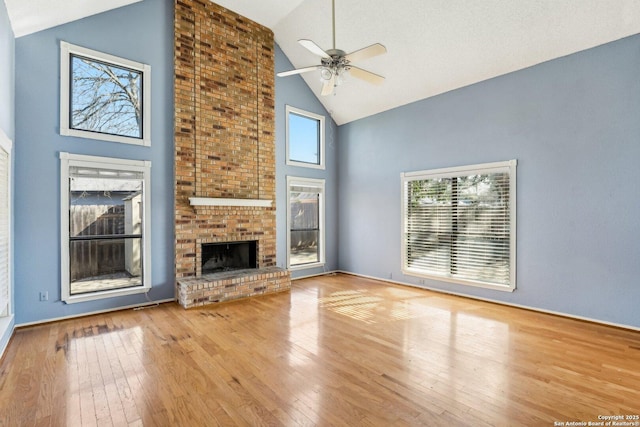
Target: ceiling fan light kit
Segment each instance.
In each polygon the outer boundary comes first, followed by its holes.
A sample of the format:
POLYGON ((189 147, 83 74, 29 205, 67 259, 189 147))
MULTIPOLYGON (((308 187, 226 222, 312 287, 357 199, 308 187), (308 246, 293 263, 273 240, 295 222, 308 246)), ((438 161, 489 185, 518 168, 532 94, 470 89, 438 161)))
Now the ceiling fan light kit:
POLYGON ((299 43, 313 54, 320 57, 321 64, 287 71, 278 73, 279 78, 313 71, 320 70, 320 79, 323 84, 321 92, 322 97, 334 93, 334 88, 342 84, 349 75, 374 84, 380 84, 384 82, 384 77, 350 64, 354 61, 359 61, 386 53, 386 48, 382 45, 378 43, 371 45, 348 54, 345 51, 335 48, 335 0, 332 0, 333 44, 333 49, 325 51, 311 40, 305 39, 298 40, 299 43))

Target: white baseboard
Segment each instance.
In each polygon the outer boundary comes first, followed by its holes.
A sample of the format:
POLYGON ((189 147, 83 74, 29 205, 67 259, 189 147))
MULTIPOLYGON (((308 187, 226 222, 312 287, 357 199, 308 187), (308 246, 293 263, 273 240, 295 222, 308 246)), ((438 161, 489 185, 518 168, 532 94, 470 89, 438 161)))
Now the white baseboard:
POLYGON ((163 303, 172 302, 176 301, 175 297, 174 298, 166 299, 153 301, 108 309, 101 310, 78 314, 53 318, 31 322, 22 323, 14 326, 15 328, 19 328, 36 325, 71 319, 89 316, 99 314, 130 309, 142 308, 152 306, 163 303))
POLYGON ((334 270, 332 271, 327 271, 319 273, 302 276, 297 277, 293 278, 292 276, 291 280, 293 281, 297 280, 304 279, 321 276, 332 275, 333 275, 340 272, 341 271, 334 270))
POLYGON ((640 327, 610 322, 561 312, 507 302, 460 293, 440 289, 426 286, 421 286, 409 283, 360 274, 347 271, 339 270, 335 273, 341 273, 393 284, 427 290, 444 294, 446 294, 482 301, 543 313, 594 323, 624 329, 640 332, 640 327))

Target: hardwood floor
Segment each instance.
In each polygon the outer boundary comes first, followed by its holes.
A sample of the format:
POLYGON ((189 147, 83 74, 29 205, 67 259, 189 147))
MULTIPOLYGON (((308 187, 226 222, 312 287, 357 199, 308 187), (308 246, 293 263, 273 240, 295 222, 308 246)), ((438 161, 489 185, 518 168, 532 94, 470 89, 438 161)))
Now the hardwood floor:
POLYGON ((363 426, 553 426, 572 421, 599 422, 599 416, 619 415, 632 417, 640 414, 640 333, 345 275, 334 275, 295 281, 291 292, 188 310, 171 303, 138 311, 130 310, 18 329, 0 365, 0 426, 91 425, 135 426, 332 425, 363 426))

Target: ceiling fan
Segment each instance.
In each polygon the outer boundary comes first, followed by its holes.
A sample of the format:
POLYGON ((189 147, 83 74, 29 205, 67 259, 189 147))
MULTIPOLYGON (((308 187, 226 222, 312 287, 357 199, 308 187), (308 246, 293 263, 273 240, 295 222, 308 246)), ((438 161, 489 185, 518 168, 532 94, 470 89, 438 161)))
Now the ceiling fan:
POLYGON ((322 97, 333 93, 335 87, 342 83, 347 74, 374 84, 380 84, 384 82, 384 77, 353 65, 351 63, 380 55, 386 53, 386 48, 382 45, 378 43, 371 45, 348 54, 344 50, 336 49, 335 36, 335 0, 332 1, 333 45, 333 49, 325 51, 311 40, 305 39, 298 40, 298 42, 312 53, 320 57, 321 64, 278 73, 277 76, 284 77, 319 70, 323 84, 321 92, 322 97))

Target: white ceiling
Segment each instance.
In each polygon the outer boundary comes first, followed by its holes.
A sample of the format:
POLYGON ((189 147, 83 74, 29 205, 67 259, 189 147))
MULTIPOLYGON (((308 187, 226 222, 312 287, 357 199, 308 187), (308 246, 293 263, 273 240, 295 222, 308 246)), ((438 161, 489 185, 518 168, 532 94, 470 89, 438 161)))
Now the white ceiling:
MULTIPOLYGON (((304 79, 339 125, 510 72, 635 34, 640 33, 640 0, 336 0, 336 48, 350 52, 377 42, 386 46, 388 54, 354 64, 386 77, 384 85, 376 86, 351 78, 331 96, 321 97, 319 75, 315 72, 304 74, 304 79)), ((325 49, 331 49, 331 0, 216 0, 215 2, 272 29, 278 44, 296 68, 319 63, 318 59, 297 43, 298 39, 309 38, 325 49)), ((14 31, 17 37, 141 0, 5 0, 14 31)))
POLYGON ((78 0, 4 0, 7 8, 15 37, 19 37, 69 22, 123 6, 138 2, 143 0, 78 0))

